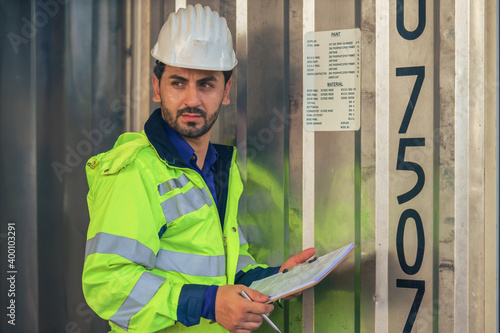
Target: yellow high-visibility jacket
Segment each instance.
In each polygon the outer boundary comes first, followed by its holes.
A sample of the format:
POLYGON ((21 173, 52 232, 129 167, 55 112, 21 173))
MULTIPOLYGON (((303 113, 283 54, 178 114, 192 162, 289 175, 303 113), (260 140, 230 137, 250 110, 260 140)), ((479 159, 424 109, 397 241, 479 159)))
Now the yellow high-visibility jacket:
POLYGON ((222 208, 215 205, 211 194, 201 175, 185 165, 173 154, 168 153, 160 155, 144 133, 127 133, 120 136, 113 149, 89 159, 86 168, 89 187, 88 202, 90 217, 82 282, 84 295, 90 307, 102 318, 109 320, 113 332, 227 332, 219 324, 211 324, 205 319, 188 317, 193 310, 201 308, 203 299, 191 297, 189 291, 207 285, 234 284, 235 274, 241 270, 245 272, 265 265, 257 265, 248 252, 248 245, 237 224, 238 201, 243 189, 238 169, 236 165, 236 150, 232 147, 214 145, 219 154, 220 166, 214 173, 220 188, 228 189, 218 199, 222 208), (219 216, 221 208, 224 212, 223 230, 219 216))

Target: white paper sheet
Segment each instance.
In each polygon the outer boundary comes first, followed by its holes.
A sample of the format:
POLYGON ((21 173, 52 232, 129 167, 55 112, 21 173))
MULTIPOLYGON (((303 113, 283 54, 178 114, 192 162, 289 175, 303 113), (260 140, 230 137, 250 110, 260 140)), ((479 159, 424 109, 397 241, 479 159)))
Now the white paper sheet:
POLYGON ((354 249, 355 245, 352 243, 344 247, 323 256, 319 257, 311 263, 307 262, 294 267, 285 273, 279 273, 263 279, 255 281, 249 287, 271 297, 268 301, 273 301, 294 293, 299 290, 307 288, 316 284, 320 281, 332 270, 338 265, 343 258, 354 249))

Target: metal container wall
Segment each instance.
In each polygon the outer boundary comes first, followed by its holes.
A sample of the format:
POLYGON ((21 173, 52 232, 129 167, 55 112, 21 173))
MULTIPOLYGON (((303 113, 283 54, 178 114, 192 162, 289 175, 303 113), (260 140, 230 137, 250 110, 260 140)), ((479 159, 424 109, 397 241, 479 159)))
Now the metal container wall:
MULTIPOLYGON (((273 318, 286 332, 355 332, 399 332, 403 331, 446 332, 493 332, 497 324, 498 210, 497 177, 498 43, 494 31, 498 24, 498 3, 494 1, 366 1, 362 0, 344 1, 248 1, 199 1, 224 12, 234 36, 239 63, 236 73, 236 98, 212 137, 215 141, 236 144, 240 149, 247 190, 242 212, 242 222, 258 259, 273 265, 299 251, 312 235, 314 245, 321 254, 351 242, 358 244, 355 253, 310 293, 274 311, 273 318), (313 144, 305 147, 302 126, 303 37, 305 32, 334 30, 361 28, 362 59, 361 130, 353 132, 319 132, 312 135, 313 144), (304 166, 313 172, 313 193, 304 193, 304 166), (303 201, 313 195, 314 207, 303 206, 303 201), (312 210, 313 222, 302 219, 312 210), (314 162, 303 160, 312 155, 314 162)), ((185 1, 176 1, 176 6, 185 6, 185 1)), ((272 332, 265 324, 260 331, 272 332)))
POLYGON ((99 319, 86 304, 81 290, 81 274, 83 265, 88 217, 86 202, 87 184, 84 171, 87 158, 94 154, 110 149, 119 134, 124 131, 124 106, 127 101, 125 91, 125 9, 121 1, 2 1, 0 13, 1 37, 0 70, 2 74, 0 87, 1 165, 0 183, 1 239, 1 332, 106 332, 109 325, 99 319), (7 223, 15 223, 15 261, 13 270, 7 264, 7 223), (8 323, 5 310, 12 299, 16 302, 16 317, 15 326, 8 323), (15 271, 15 296, 7 296, 11 286, 6 279, 7 271, 15 271))
MULTIPOLYGON (((169 13, 188 4, 207 4, 227 19, 239 62, 233 77, 230 105, 223 107, 212 134, 213 142, 236 145, 240 152, 240 166, 246 190, 241 201, 241 224, 257 261, 277 266, 307 245, 314 245, 320 255, 354 241, 357 250, 312 291, 284 304, 283 310, 276 306, 271 318, 284 332, 498 332, 498 81, 498 0, 210 0, 4 1, 0 2, 0 70, 0 134, 1 302, 2 310, 9 306, 8 255, 8 223, 16 228, 16 327, 1 319, 1 332, 106 332, 108 326, 87 307, 80 288, 88 217, 84 168, 86 157, 109 149, 118 135, 126 130, 140 130, 148 114, 159 105, 151 102, 150 80, 154 63, 148 53, 169 13), (306 32, 360 28, 361 32, 361 128, 357 131, 309 133, 303 131, 303 37, 306 32)), ((258 332, 273 332, 265 322, 258 332)))

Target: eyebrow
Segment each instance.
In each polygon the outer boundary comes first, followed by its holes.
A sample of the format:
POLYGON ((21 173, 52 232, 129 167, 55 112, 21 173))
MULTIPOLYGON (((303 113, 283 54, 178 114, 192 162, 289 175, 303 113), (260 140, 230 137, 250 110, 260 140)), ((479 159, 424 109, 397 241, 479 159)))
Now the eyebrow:
POLYGON ((213 76, 210 76, 197 80, 198 85, 199 83, 212 82, 217 82, 217 78, 216 77, 212 75, 213 76))
MULTIPOLYGON (((202 83, 214 81, 216 82, 217 80, 218 79, 214 76, 213 75, 197 80, 197 84, 202 83)), ((189 80, 184 77, 174 74, 169 77, 169 78, 174 80, 178 80, 184 82, 188 82, 189 80)))

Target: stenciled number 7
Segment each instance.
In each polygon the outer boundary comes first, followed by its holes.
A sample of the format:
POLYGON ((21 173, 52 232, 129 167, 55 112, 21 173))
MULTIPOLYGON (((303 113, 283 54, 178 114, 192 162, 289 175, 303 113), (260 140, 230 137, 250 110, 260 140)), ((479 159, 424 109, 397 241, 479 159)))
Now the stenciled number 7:
MULTIPOLYGON (((414 162, 405 161, 406 146, 407 147, 425 146, 425 138, 401 138, 399 144, 396 170, 407 170, 415 172, 417 175, 417 181, 414 187, 406 193, 402 194, 397 197, 398 203, 402 204, 409 201, 418 195, 421 191, 425 182, 425 174, 421 166, 414 162)), ((396 76, 417 76, 401 125, 399 130, 399 134, 404 134, 407 132, 425 77, 425 66, 418 66, 416 67, 408 67, 396 68, 396 76)))

